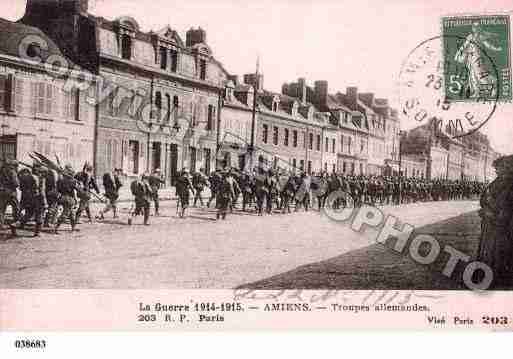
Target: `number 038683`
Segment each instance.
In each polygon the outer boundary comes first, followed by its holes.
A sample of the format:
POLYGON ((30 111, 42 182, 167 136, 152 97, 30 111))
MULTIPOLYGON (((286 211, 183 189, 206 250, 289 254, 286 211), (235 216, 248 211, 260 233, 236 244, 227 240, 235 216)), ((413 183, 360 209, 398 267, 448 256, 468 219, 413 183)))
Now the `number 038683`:
POLYGON ((45 340, 23 339, 18 339, 20 340, 15 340, 14 344, 16 348, 21 349, 45 349, 46 347, 46 342, 45 340))

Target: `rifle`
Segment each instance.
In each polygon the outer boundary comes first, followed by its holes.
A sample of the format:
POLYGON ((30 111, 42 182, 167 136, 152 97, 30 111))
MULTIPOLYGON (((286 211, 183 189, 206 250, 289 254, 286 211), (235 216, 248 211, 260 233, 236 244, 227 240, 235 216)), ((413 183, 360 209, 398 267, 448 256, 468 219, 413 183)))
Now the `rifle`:
MULTIPOLYGON (((49 169, 54 170, 65 177, 72 179, 76 186, 82 186, 81 182, 77 180, 72 176, 68 174, 58 165, 57 165, 45 156, 35 151, 34 150, 34 155, 30 154, 29 155, 33 160, 40 163, 45 167, 49 169)), ((107 202, 106 200, 87 188, 84 190, 104 204, 107 202)))

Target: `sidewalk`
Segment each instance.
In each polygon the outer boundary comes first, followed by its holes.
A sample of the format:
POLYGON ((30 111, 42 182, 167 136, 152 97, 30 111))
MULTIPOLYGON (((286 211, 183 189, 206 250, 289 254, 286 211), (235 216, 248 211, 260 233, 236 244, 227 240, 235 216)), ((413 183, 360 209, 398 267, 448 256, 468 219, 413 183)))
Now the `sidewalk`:
MULTIPOLYGON (((449 257, 448 253, 442 253, 432 265, 422 265, 415 262, 411 259, 408 252, 409 244, 405 247, 403 254, 399 254, 391 249, 381 244, 378 243, 323 261, 302 266, 290 271, 262 280, 240 286, 244 288, 261 290, 270 289, 318 289, 393 290, 438 290, 465 289, 464 285, 461 280, 461 274, 464 268, 461 264, 457 266, 451 279, 442 275, 442 271, 446 264, 449 257)), ((443 248, 447 244, 474 258, 478 247, 480 232, 480 218, 475 211, 416 229, 409 240, 419 234, 429 234, 435 237, 443 248)))

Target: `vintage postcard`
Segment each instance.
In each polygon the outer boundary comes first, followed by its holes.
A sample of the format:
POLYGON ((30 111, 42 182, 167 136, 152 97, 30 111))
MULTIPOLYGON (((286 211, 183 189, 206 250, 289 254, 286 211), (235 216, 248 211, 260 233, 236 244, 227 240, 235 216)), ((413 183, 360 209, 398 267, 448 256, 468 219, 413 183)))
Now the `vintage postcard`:
MULTIPOLYGON (((513 329, 513 119, 511 61, 512 2, 505 1, 406 1, 264 0, 255 2, 228 0, 17 0, 0 3, 0 332, 239 330, 244 329, 444 329, 506 331, 513 329)), ((47 345, 43 337, 31 336, 12 343, 21 350, 42 349, 47 345)))

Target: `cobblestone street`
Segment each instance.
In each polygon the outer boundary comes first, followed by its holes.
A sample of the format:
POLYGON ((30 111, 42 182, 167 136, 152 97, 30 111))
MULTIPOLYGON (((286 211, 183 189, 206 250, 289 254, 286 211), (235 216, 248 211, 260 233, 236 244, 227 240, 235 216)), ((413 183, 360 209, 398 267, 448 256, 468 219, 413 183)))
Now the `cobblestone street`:
MULTIPOLYGON (((370 232, 355 233, 345 224, 337 223, 316 211, 259 217, 237 211, 225 221, 215 221, 215 211, 207 209, 191 209, 188 218, 177 219, 175 201, 164 201, 161 217, 151 217, 151 227, 143 226, 140 216, 130 228, 126 223, 129 204, 124 202, 119 220, 111 220, 109 214, 104 222, 79 225, 80 232, 72 234, 65 224, 59 236, 47 233, 36 239, 32 238, 30 231, 20 231, 21 237, 13 238, 5 231, 0 238, 0 287, 5 288, 134 288, 157 289, 197 288, 220 289, 233 288, 291 271, 301 266, 330 260, 332 264, 336 257, 345 255, 355 259, 344 264, 350 276, 338 282, 316 268, 318 275, 305 281, 305 277, 289 276, 251 286, 265 288, 332 287, 337 284, 358 287, 355 282, 347 279, 366 270, 383 273, 392 266, 395 271, 395 283, 401 283, 401 276, 407 277, 413 266, 400 267, 402 259, 396 256, 383 262, 383 256, 378 255, 370 232)), ((458 237, 475 242, 479 223, 474 220, 463 225, 457 221, 442 221, 476 210, 478 202, 456 201, 411 204, 398 207, 384 207, 383 212, 394 215, 418 228, 431 225, 440 233, 466 231, 471 231, 470 236, 458 237)), ((428 281, 429 274, 417 277, 428 281)))

